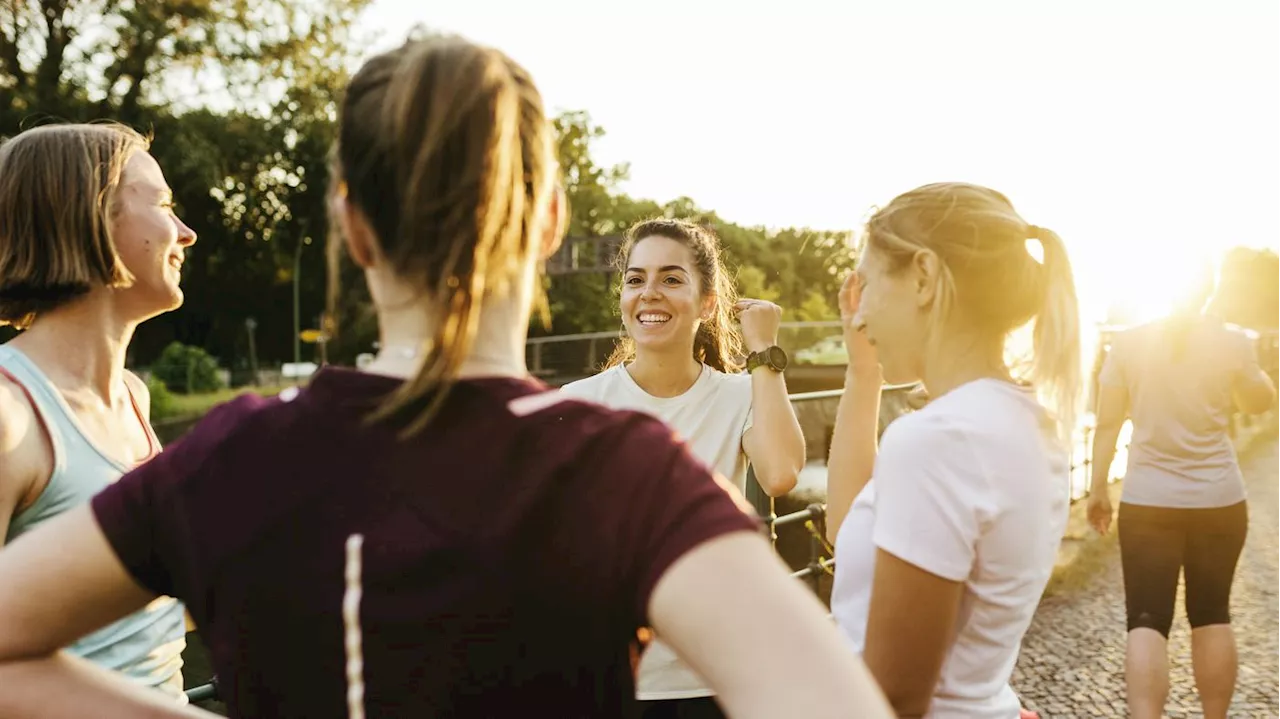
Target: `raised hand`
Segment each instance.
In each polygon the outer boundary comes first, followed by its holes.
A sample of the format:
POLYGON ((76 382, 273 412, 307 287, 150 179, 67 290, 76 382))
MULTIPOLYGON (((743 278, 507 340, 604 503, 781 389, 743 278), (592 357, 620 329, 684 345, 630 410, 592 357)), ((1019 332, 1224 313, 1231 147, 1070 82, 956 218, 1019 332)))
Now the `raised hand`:
POLYGON ((777 344, 778 334, 781 322, 782 310, 778 305, 768 301, 756 299, 741 299, 734 307, 740 321, 744 343, 748 352, 759 352, 777 344))
POLYGON ((871 371, 879 371, 878 353, 866 336, 859 312, 862 288, 857 273, 850 273, 845 280, 839 293, 839 304, 844 338, 849 358, 849 372, 871 371))

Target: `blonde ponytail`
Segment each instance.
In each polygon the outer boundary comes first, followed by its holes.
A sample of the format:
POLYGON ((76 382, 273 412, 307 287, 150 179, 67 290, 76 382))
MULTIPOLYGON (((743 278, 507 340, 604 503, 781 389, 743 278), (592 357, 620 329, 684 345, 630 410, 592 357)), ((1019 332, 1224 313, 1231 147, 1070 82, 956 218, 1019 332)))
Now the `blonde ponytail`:
POLYGON ((1043 303, 1036 316, 1033 337, 1033 356, 1029 378, 1038 389, 1043 403, 1055 415, 1062 437, 1069 441, 1074 430, 1081 390, 1081 351, 1078 301, 1072 268, 1062 239, 1053 231, 1029 225, 1029 237, 1039 241, 1043 251, 1043 303))

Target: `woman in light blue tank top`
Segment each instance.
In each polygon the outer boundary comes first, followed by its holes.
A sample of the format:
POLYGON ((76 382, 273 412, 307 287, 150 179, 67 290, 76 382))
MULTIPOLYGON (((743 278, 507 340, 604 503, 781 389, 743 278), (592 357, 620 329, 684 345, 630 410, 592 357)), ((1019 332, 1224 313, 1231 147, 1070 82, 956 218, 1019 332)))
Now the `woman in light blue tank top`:
MULTIPOLYGON (((143 137, 119 125, 47 125, 21 133, 0 146, 0 279, 0 324, 14 325, 24 332, 0 349, 0 535, 7 546, 46 521, 84 504, 134 466, 155 456, 161 447, 148 422, 149 399, 143 382, 123 368, 129 341, 139 323, 181 305, 180 272, 184 252, 196 236, 173 212, 172 194, 143 137)), ((66 651, 184 701, 181 670, 185 636, 184 608, 173 598, 158 597, 144 609, 70 643, 66 651)))

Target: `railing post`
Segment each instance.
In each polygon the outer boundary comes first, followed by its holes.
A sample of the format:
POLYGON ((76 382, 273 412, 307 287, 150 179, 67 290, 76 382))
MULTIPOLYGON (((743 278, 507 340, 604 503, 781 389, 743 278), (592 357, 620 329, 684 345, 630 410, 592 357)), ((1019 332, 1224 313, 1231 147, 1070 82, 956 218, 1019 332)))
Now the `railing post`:
MULTIPOLYGON (((810 571, 808 578, 812 591, 819 595, 821 578, 824 572, 822 561, 825 549, 817 532, 810 532, 809 541, 809 562, 808 567, 810 571)), ((811 521, 815 529, 821 525, 817 518, 823 517, 825 522, 825 510, 822 504, 811 504, 808 508, 810 513, 811 521)))
POLYGON ((777 533, 774 524, 776 517, 773 497, 769 496, 760 486, 756 478, 753 467, 748 466, 745 491, 746 498, 761 518, 765 521, 771 545, 776 547, 777 533))
POLYGON ((591 374, 596 366, 596 355, 597 341, 595 337, 593 337, 589 340, 587 356, 587 364, 584 370, 588 375, 591 374))
POLYGON ((540 342, 533 345, 534 350, 533 365, 533 374, 537 377, 541 377, 543 368, 542 359, 542 354, 544 343, 540 342))

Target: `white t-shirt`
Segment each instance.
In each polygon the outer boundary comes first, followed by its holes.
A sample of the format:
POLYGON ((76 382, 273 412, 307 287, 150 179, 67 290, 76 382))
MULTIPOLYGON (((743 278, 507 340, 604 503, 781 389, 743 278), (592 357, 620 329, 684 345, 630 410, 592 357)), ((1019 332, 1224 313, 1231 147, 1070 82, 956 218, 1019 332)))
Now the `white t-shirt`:
POLYGON ((661 398, 648 394, 637 384, 623 365, 617 365, 591 377, 564 385, 562 392, 615 409, 640 411, 656 417, 674 429, 687 443, 692 454, 720 474, 741 491, 745 491, 747 460, 741 441, 752 422, 752 387, 750 375, 723 373, 704 365, 701 375, 687 391, 677 397, 661 398))
POLYGON ((837 564, 831 605, 834 617, 859 654, 864 648, 877 548, 938 576, 964 584, 955 639, 946 656, 929 713, 934 719, 1016 719, 1021 705, 1008 683, 1023 639, 1053 568, 1069 512, 1069 454, 1047 422, 1046 415, 1030 390, 985 378, 962 386, 890 424, 883 436, 872 479, 858 496, 838 533, 835 547, 837 564))
MULTIPOLYGON (((617 365, 592 377, 565 385, 561 390, 575 397, 618 409, 641 411, 662 420, 684 439, 691 453, 741 491, 745 491, 747 460, 741 439, 752 424, 752 388, 750 374, 724 374, 704 365, 702 373, 689 390, 676 397, 660 398, 646 393, 631 377, 623 365, 617 365)), ((637 674, 637 697, 641 700, 677 699, 710 696, 714 694, 705 681, 679 659, 669 647, 654 639, 643 653, 637 674)))

